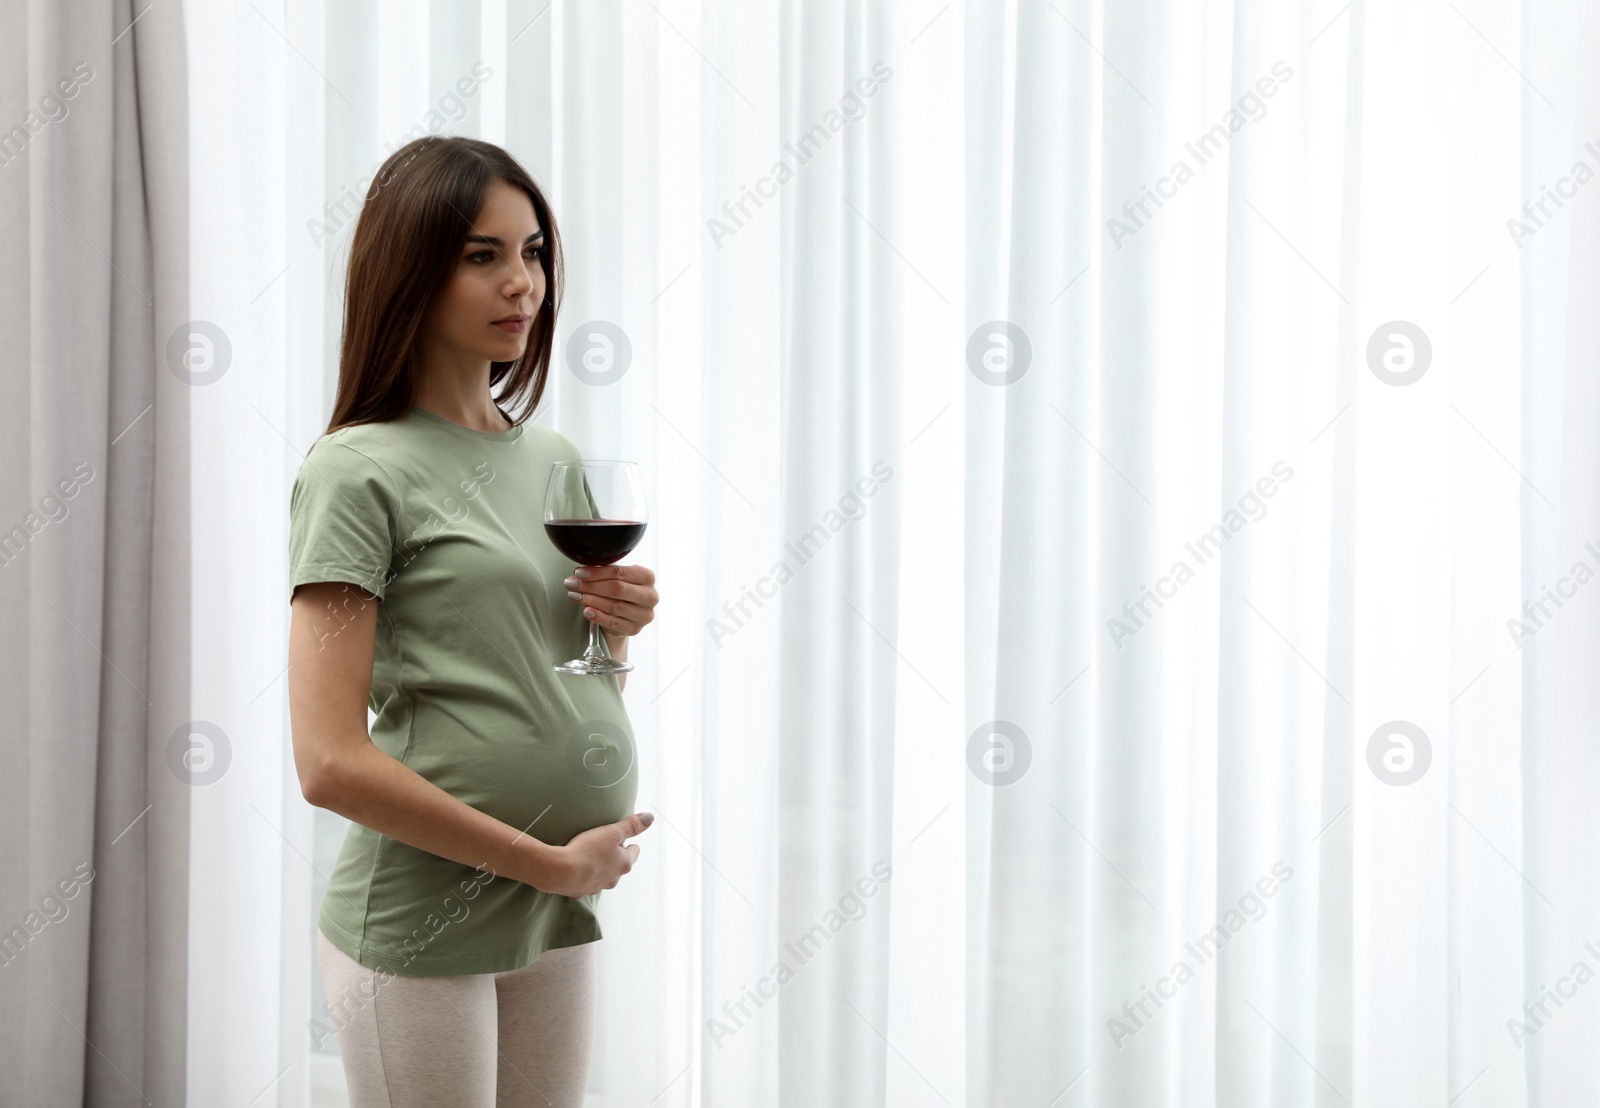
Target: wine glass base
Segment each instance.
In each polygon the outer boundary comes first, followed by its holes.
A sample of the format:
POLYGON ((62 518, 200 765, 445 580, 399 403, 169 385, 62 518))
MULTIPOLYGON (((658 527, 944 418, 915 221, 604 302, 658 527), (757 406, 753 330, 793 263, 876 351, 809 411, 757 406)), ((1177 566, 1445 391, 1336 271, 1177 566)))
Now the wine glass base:
POLYGON ((552 667, 557 672, 575 675, 605 675, 618 674, 631 671, 634 667, 632 663, 608 658, 590 657, 581 657, 552 667))

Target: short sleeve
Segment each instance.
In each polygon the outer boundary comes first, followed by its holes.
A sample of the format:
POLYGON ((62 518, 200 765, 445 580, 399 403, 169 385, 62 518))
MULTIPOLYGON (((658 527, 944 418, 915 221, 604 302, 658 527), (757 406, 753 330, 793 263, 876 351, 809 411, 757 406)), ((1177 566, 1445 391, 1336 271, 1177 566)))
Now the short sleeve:
POLYGON ((324 438, 312 446, 295 480, 290 497, 289 580, 291 601, 296 587, 304 583, 332 581, 354 583, 383 600, 399 528, 397 492, 384 470, 360 452, 324 438))

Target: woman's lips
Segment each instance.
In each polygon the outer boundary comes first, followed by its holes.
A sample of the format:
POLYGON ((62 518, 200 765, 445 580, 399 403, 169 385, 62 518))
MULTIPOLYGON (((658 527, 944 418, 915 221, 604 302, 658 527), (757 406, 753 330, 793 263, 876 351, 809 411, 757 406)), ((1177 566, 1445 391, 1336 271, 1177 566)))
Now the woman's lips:
POLYGON ((521 333, 526 330, 529 322, 526 316, 495 321, 492 325, 511 333, 521 333))

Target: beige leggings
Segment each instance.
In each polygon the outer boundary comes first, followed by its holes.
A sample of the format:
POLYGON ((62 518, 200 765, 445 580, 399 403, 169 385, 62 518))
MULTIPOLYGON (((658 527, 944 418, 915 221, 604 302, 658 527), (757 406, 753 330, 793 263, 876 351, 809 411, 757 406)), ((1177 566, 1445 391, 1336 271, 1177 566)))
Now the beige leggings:
POLYGON ((506 972, 449 976, 393 976, 384 983, 317 932, 318 954, 329 1002, 333 1008, 351 1108, 525 1108, 581 1108, 584 1102, 595 1017, 594 942, 548 950, 526 967, 506 972))

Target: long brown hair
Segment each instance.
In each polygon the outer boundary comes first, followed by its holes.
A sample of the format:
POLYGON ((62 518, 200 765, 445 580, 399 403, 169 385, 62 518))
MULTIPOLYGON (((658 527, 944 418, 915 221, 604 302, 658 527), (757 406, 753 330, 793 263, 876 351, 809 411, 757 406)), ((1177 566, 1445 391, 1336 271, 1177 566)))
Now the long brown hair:
POLYGON ((512 425, 520 424, 539 404, 547 380, 556 318, 562 296, 563 268, 559 234, 550 207, 535 181, 506 150, 491 143, 458 136, 425 136, 397 149, 383 164, 369 187, 354 232, 347 274, 338 387, 328 432, 350 424, 390 421, 404 415, 414 403, 414 356, 427 310, 456 268, 462 245, 494 182, 503 181, 528 194, 546 243, 541 255, 547 293, 534 317, 525 353, 516 362, 491 362, 490 389, 504 382, 497 399, 512 425), (503 409, 517 406, 529 399, 517 416, 503 409))

